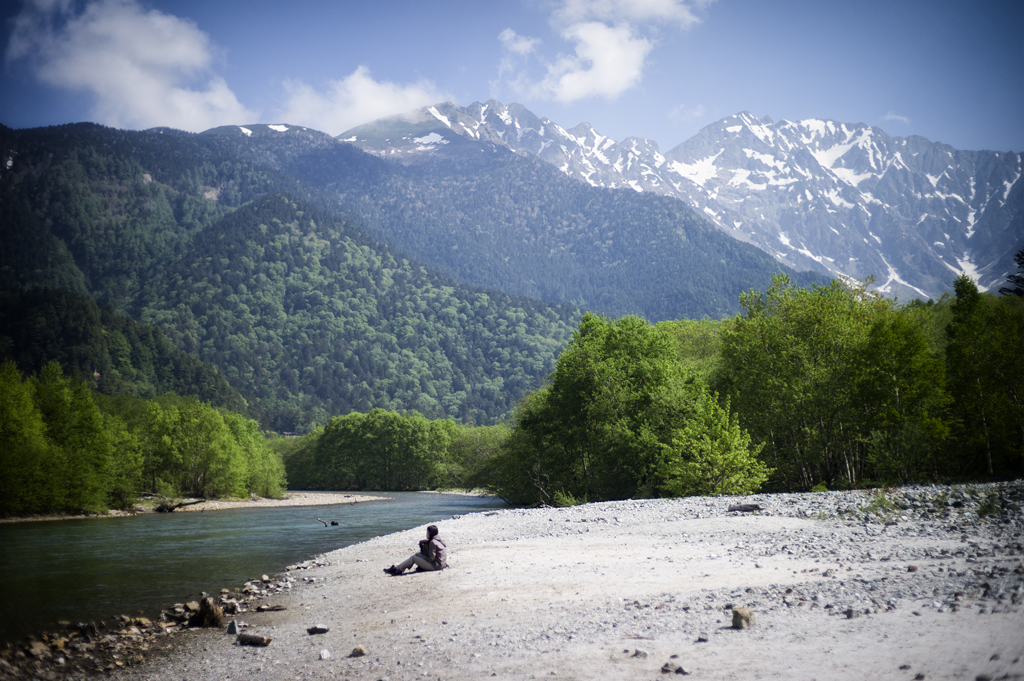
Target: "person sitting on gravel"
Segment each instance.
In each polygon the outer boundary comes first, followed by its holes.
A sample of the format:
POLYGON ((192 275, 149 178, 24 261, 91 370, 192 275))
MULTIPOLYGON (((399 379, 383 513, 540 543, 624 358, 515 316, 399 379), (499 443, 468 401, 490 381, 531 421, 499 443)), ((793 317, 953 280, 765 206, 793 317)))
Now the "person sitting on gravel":
POLYGON ((427 527, 427 539, 419 542, 420 551, 398 565, 394 565, 384 569, 385 573, 395 576, 400 575, 415 564, 420 571, 431 571, 440 570, 448 567, 446 560, 446 544, 438 535, 439 530, 435 524, 427 527))

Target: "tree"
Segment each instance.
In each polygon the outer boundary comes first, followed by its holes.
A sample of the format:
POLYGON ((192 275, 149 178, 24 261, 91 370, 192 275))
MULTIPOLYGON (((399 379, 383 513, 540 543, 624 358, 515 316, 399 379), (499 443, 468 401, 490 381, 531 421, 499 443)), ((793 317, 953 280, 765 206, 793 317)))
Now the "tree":
POLYGON ((35 402, 46 424, 46 437, 55 456, 45 473, 52 481, 53 509, 68 512, 97 511, 106 509, 106 495, 111 452, 111 444, 104 426, 102 414, 93 401, 89 390, 84 383, 63 375, 61 367, 55 362, 49 362, 33 381, 35 388, 35 402))
POLYGON ((945 366, 941 356, 929 348, 923 332, 903 310, 877 320, 869 331, 864 350, 860 355, 861 367, 858 380, 861 387, 860 400, 867 416, 868 461, 875 476, 885 481, 904 484, 915 480, 936 479, 948 469, 946 462, 937 460, 941 445, 950 435, 945 413, 950 400, 945 388, 945 366))
POLYGON ((1018 297, 1024 297, 1024 248, 1016 253, 1014 260, 1019 272, 1007 275, 1007 281, 1013 287, 1003 287, 998 291, 1003 295, 1014 295, 1018 297))
POLYGON ((711 487, 734 490, 757 488, 764 473, 728 406, 719 406, 703 381, 682 367, 670 334, 634 316, 614 321, 587 313, 566 350, 560 355, 549 387, 537 391, 520 403, 511 432, 498 455, 489 460, 474 479, 493 475, 487 486, 498 494, 517 503, 571 503, 575 501, 651 496, 661 493, 691 493, 711 487), (690 474, 708 485, 677 481, 690 474))
POLYGON ((752 445, 750 435, 740 427, 737 414, 731 412, 728 399, 720 405, 716 395, 705 394, 697 403, 696 412, 682 427, 673 430, 670 444, 664 446, 664 457, 660 466, 660 473, 663 479, 662 490, 674 496, 729 494, 749 494, 759 489, 773 471, 757 458, 763 445, 752 445))
POLYGON ((52 460, 52 447, 45 437, 46 427, 41 413, 35 404, 33 383, 24 379, 13 362, 8 361, 0 365, 0 516, 21 515, 49 510, 47 470, 52 460))
POLYGON ((866 291, 866 285, 850 285, 834 280, 830 285, 798 290, 784 275, 778 275, 765 293, 750 292, 741 296, 742 314, 731 329, 723 332, 722 363, 718 380, 757 441, 764 443, 765 459, 776 471, 775 484, 786 489, 807 489, 824 480, 830 487, 836 484, 854 485, 862 478, 864 461, 862 439, 866 417, 858 395, 861 366, 859 359, 872 324, 891 310, 892 303, 866 291))
POLYGON ((990 478, 1017 475, 1024 471, 1024 343, 1024 299, 1016 296, 995 297, 981 294, 973 280, 962 274, 954 283, 956 298, 952 307, 952 319, 947 330, 946 364, 956 423, 956 437, 965 460, 965 473, 982 474, 990 478))

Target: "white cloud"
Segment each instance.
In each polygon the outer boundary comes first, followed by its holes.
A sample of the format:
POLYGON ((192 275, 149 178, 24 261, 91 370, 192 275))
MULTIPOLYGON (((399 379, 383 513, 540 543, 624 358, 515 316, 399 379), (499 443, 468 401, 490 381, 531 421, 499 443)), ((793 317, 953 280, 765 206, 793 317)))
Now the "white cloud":
POLYGON ((905 116, 899 115, 891 111, 884 116, 883 115, 883 120, 888 121, 898 122, 907 125, 911 122, 909 118, 905 116))
POLYGON ((688 28, 700 22, 694 11, 710 4, 715 0, 698 0, 694 1, 678 0, 563 0, 562 6, 552 15, 556 23, 571 24, 594 20, 609 23, 646 23, 651 22, 675 24, 684 29, 688 28))
POLYGON ((640 81, 646 57, 653 45, 645 38, 636 36, 628 26, 609 26, 597 21, 570 25, 563 33, 563 37, 575 43, 575 55, 561 56, 548 67, 546 77, 533 89, 536 96, 546 96, 557 101, 570 102, 590 96, 614 98, 640 81))
POLYGON ((492 95, 504 84, 518 94, 534 98, 570 102, 589 97, 614 98, 641 82, 648 55, 656 46, 650 36, 670 25, 684 30, 700 22, 696 12, 715 0, 562 0, 551 16, 551 23, 562 39, 573 45, 573 54, 560 54, 552 60, 537 56, 547 74, 540 80, 531 80, 524 69, 524 58, 537 52, 539 40, 520 36, 508 28, 498 36, 506 50, 499 67, 498 81, 492 84, 492 95))
POLYGON ((506 51, 510 52, 517 55, 524 56, 533 52, 539 43, 539 39, 520 36, 513 30, 506 28, 499 35, 499 39, 506 51))
POLYGON ((215 49, 208 36, 191 21, 154 10, 145 10, 134 0, 98 0, 87 5, 80 15, 74 14, 70 0, 32 0, 15 19, 15 27, 5 58, 7 63, 25 59, 40 80, 58 87, 89 92, 95 97, 92 114, 97 122, 116 127, 139 128, 166 126, 195 131, 229 123, 254 121, 258 116, 242 105, 223 79, 212 72, 215 49))
POLYGON ((303 125, 336 135, 358 125, 386 116, 406 113, 414 109, 453 98, 428 81, 422 80, 412 85, 402 85, 374 80, 365 66, 360 66, 346 78, 329 82, 326 92, 320 92, 302 81, 290 81, 285 84, 287 102, 279 118, 292 124, 303 125))

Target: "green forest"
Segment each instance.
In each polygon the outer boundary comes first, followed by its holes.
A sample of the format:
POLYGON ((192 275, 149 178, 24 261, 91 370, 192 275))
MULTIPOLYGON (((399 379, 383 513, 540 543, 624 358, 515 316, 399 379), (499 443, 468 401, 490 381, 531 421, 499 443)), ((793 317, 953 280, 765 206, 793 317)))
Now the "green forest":
MULTIPOLYGON (((21 132, 0 128, 0 142, 18 150, 12 168, 0 176, 0 209, 4 223, 19 226, 0 237, 0 284, 18 290, 59 289, 88 295, 101 305, 161 331, 174 346, 212 365, 247 404, 246 412, 268 430, 304 434, 333 414, 375 409, 415 410, 431 418, 449 417, 472 423, 492 423, 511 411, 516 401, 542 383, 580 316, 578 308, 549 304, 458 284, 375 242, 356 226, 313 206, 316 192, 273 170, 232 156, 216 138, 173 133, 131 133, 85 124, 21 132)), ((86 371, 115 379, 112 373, 94 363, 86 371)), ((22 364, 23 370, 38 370, 39 362, 22 364)))
POLYGON ((565 504, 632 497, 842 488, 915 482, 1012 478, 1024 474, 1024 251, 1000 295, 982 292, 964 275, 941 300, 902 304, 870 292, 867 285, 786 275, 731 240, 725 251, 707 224, 663 200, 560 184, 533 165, 510 156, 474 175, 471 161, 444 172, 427 164, 398 170, 318 133, 263 141, 162 130, 136 133, 77 124, 25 132, 0 127, 0 146, 10 163, 0 174, 0 219, 6 227, 0 234, 0 516, 130 507, 136 494, 273 497, 288 488, 394 490, 479 488, 518 504, 565 504), (575 304, 550 303, 459 283, 476 275, 453 267, 457 260, 489 271, 500 285, 575 304), (441 275, 369 234, 449 257, 441 275), (645 247, 668 256, 640 269, 618 267, 616 253, 635 263, 645 247), (547 269, 553 268, 583 286, 570 294, 547 269), (701 300, 705 311, 686 315, 686 300, 701 300), (509 251, 520 251, 538 267, 516 264, 509 251))
POLYGON ((267 444, 256 422, 233 412, 216 409, 194 397, 182 398, 171 393, 151 400, 126 396, 111 397, 90 390, 83 380, 66 376, 57 362, 49 362, 39 373, 25 377, 12 361, 6 361, 0 370, 0 516, 20 516, 48 513, 102 512, 110 508, 133 508, 138 495, 151 491, 171 498, 181 495, 200 497, 280 496, 286 486, 282 460, 267 444))
MULTIPOLYGON (((1002 296, 980 293, 970 277, 957 278, 954 297, 902 305, 867 291, 864 285, 840 283, 801 289, 780 275, 766 291, 750 291, 742 297, 743 314, 723 320, 676 320, 652 324, 632 315, 617 320, 586 314, 546 385, 521 401, 511 419, 495 426, 469 427, 384 411, 335 417, 325 427, 280 448, 291 478, 310 488, 420 489, 453 486, 485 489, 515 504, 567 505, 588 501, 658 496, 744 494, 759 490, 800 491, 974 480, 1012 479, 1024 475, 1024 290, 1007 288, 1002 296)), ((1024 251, 1017 259, 1024 273, 1024 251)))

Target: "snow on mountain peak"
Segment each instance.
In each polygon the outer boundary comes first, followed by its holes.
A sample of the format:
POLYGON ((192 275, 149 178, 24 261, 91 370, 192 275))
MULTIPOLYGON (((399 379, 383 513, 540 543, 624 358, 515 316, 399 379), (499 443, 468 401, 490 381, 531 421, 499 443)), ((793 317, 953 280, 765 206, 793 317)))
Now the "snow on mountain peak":
MULTIPOLYGON (((1007 241, 1016 231, 1008 222, 1024 217, 1024 192, 1021 155, 963 152, 919 138, 894 138, 871 126, 811 118, 793 122, 741 112, 705 127, 697 135, 663 154, 654 141, 632 136, 618 143, 583 122, 568 130, 517 105, 491 100, 462 108, 450 103, 422 110, 454 132, 476 141, 535 155, 567 174, 591 185, 673 196, 687 203, 726 232, 757 245, 789 265, 823 271, 849 280, 876 274, 883 292, 903 297, 936 296, 950 288, 950 270, 975 272, 981 286, 990 286, 1010 265, 1006 255, 1017 246, 1007 241), (974 235, 983 231, 1000 236, 976 245, 974 235), (986 168, 984 180, 975 178, 981 167, 986 168)), ((400 159, 439 148, 444 136, 421 126, 397 155, 394 147, 366 150, 400 159)), ((394 137, 384 145, 403 145, 394 137)))

